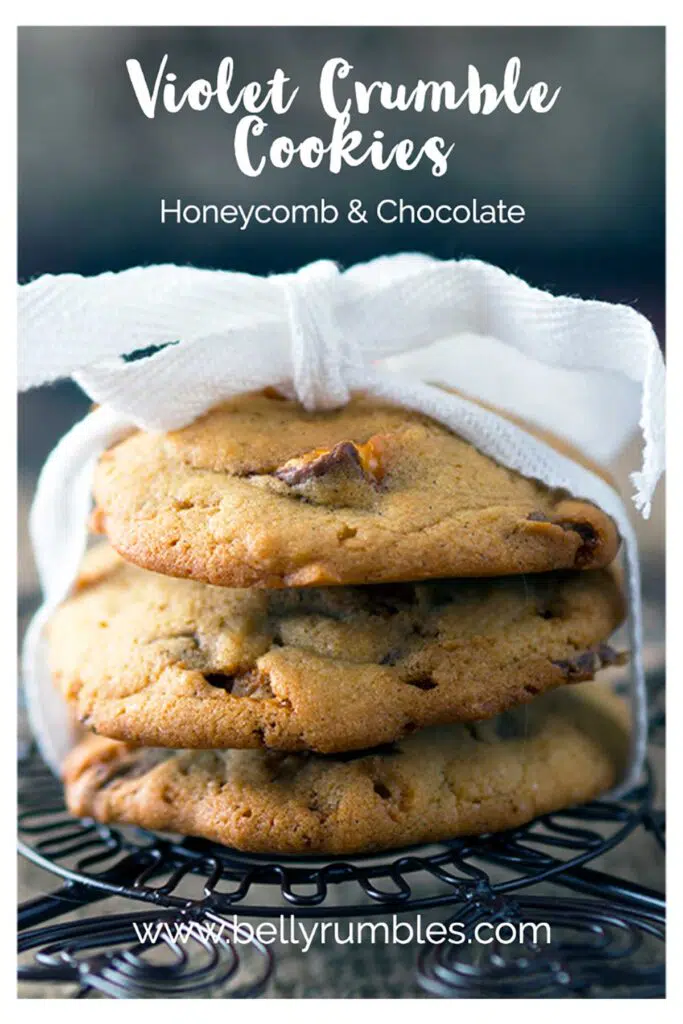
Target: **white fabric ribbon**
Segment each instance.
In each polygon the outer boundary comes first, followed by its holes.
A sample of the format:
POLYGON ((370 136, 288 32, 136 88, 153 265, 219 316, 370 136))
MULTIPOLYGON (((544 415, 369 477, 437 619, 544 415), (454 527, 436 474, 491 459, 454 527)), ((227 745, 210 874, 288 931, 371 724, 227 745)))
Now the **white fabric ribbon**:
POLYGON ((642 468, 633 475, 636 505, 646 517, 664 461, 664 366, 651 323, 629 307, 548 295, 496 267, 474 260, 446 261, 405 253, 342 270, 325 260, 290 274, 267 277, 175 266, 151 266, 86 278, 76 275, 45 276, 19 288, 20 389, 72 376, 100 408, 80 422, 56 445, 41 474, 31 515, 31 533, 45 601, 28 632, 24 650, 24 668, 30 717, 42 752, 56 771, 72 740, 63 703, 51 685, 45 657, 44 623, 73 585, 84 550, 93 466, 100 453, 131 429, 168 430, 186 425, 223 398, 271 385, 296 398, 309 410, 345 405, 353 391, 362 390, 433 417, 475 445, 480 451, 523 475, 595 503, 614 519, 623 538, 630 603, 631 681, 634 726, 631 764, 619 791, 632 785, 642 770, 646 744, 646 713, 639 567, 636 537, 621 499, 605 481, 499 415, 424 382, 425 377, 452 384, 566 437, 602 460, 612 459, 639 424, 643 439, 642 468))

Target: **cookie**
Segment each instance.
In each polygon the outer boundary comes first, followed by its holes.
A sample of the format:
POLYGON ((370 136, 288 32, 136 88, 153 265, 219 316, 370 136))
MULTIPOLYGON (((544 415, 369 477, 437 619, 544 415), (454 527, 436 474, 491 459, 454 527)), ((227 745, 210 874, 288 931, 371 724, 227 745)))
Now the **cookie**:
POLYGON ((104 534, 126 559, 154 571, 229 587, 321 586, 447 577, 494 576, 571 568, 593 568, 607 565, 617 553, 619 538, 612 520, 597 508, 525 478, 478 452, 472 445, 425 416, 360 395, 337 411, 308 413, 296 404, 272 392, 246 395, 220 405, 188 427, 169 434, 137 432, 106 452, 95 471, 93 529, 104 534))
POLYGON ((594 798, 615 784, 624 769, 628 746, 627 718, 623 703, 597 682, 560 689, 487 722, 429 728, 391 746, 353 756, 276 753, 272 751, 181 751, 147 750, 99 737, 89 737, 70 753, 64 768, 67 802, 72 813, 106 822, 118 822, 202 837, 243 850, 269 854, 351 854, 513 828, 544 814, 594 798))
POLYGON ((107 546, 88 555, 76 594, 57 611, 50 628, 50 664, 60 688, 84 724, 104 736, 154 746, 189 748, 259 747, 330 752, 388 743, 424 725, 486 718, 562 684, 591 678, 598 668, 621 658, 604 642, 623 618, 625 604, 613 570, 485 580, 438 581, 357 587, 234 590, 151 573, 125 562, 107 546))

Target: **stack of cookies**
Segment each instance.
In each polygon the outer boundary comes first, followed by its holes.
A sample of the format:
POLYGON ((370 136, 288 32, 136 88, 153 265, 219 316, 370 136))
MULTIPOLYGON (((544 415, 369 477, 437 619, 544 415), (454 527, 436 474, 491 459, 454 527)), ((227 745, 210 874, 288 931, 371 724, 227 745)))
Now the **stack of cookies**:
POLYGON ((274 854, 355 853, 504 829, 595 796, 617 782, 627 757, 628 727, 624 708, 604 683, 591 681, 598 670, 623 658, 606 642, 626 615, 619 577, 611 567, 620 543, 613 522, 596 507, 550 490, 495 463, 441 425, 419 414, 360 395, 337 411, 311 413, 269 390, 226 402, 190 426, 169 434, 136 432, 104 454, 96 471, 93 528, 108 538, 89 552, 73 595, 57 610, 50 627, 50 658, 55 681, 89 735, 72 751, 64 767, 68 804, 78 815, 203 837, 245 850, 274 854))

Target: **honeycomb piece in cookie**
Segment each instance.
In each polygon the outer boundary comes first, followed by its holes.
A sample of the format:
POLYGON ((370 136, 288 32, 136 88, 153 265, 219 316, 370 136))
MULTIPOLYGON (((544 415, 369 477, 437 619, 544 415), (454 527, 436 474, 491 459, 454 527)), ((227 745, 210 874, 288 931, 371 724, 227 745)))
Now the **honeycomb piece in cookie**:
MULTIPOLYGON (((374 583, 443 577, 492 576, 605 566, 614 559, 620 542, 615 525, 607 515, 590 502, 576 500, 503 467, 439 423, 418 413, 359 394, 341 409, 310 413, 294 402, 262 393, 242 396, 223 403, 187 427, 167 434, 138 432, 105 452, 96 470, 94 527, 128 560, 150 570, 229 587, 292 587, 374 583)), ((599 470, 562 442, 552 441, 560 450, 599 470)))

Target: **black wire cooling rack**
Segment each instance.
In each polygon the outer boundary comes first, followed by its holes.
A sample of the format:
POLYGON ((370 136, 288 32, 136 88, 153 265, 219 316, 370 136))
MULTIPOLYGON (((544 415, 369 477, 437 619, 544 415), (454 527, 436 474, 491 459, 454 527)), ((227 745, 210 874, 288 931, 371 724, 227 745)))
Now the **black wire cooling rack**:
POLYGON ((429 911, 447 924, 456 921, 464 936, 461 944, 421 943, 415 954, 416 983, 427 995, 464 997, 623 995, 655 997, 664 995, 664 903, 662 894, 587 866, 638 830, 648 830, 651 842, 664 846, 664 816, 652 810, 653 787, 650 775, 624 799, 600 801, 541 818, 527 826, 503 833, 357 858, 270 858, 245 854, 198 839, 175 839, 139 829, 110 827, 72 817, 64 808, 61 787, 34 753, 19 764, 19 852, 60 879, 60 887, 19 907, 20 981, 69 983, 75 996, 145 997, 256 996, 266 991, 278 961, 272 947, 234 933, 240 921, 289 917, 338 921, 429 911), (541 945, 533 934, 512 944, 504 937, 485 946, 469 941, 480 922, 546 922, 552 931, 552 944, 541 945), (181 943, 170 928, 152 947, 140 941, 136 926, 184 924, 186 939, 181 943), (92 916, 87 908, 114 896, 136 901, 139 911, 92 916), (77 919, 49 923, 77 909, 77 919), (219 938, 207 931, 209 924, 222 925, 219 938), (542 882, 553 890, 550 896, 537 895, 542 882))

